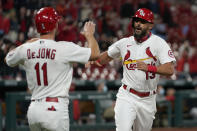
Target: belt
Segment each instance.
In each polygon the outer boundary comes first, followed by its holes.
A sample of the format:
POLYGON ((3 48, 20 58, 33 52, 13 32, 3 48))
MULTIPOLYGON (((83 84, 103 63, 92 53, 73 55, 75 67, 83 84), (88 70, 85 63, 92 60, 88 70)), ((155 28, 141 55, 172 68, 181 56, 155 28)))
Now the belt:
MULTIPOLYGON (((134 94, 140 97, 146 97, 151 95, 151 92, 139 92, 131 88, 130 87, 129 92, 134 94)), ((123 85, 123 87, 126 91, 128 86, 127 85, 123 85)), ((153 91, 152 94, 156 94, 156 91, 153 91)))
MULTIPOLYGON (((58 102, 58 97, 46 97, 45 101, 48 102, 58 102)), ((30 101, 33 101, 31 102, 43 100, 41 99, 34 99, 30 101)))

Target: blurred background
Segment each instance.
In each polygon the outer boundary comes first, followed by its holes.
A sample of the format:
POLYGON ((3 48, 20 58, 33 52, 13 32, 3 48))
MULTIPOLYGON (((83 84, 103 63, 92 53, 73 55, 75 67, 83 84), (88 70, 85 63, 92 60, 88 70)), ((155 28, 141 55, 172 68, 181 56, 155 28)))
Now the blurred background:
MULTIPOLYGON (((10 68, 3 61, 9 49, 20 45, 29 39, 39 37, 35 27, 34 18, 36 11, 42 7, 53 6, 62 17, 59 23, 59 28, 56 37, 56 41, 71 41, 81 46, 87 46, 85 39, 80 33, 83 21, 87 19, 93 20, 96 24, 96 32, 95 36, 98 41, 101 51, 107 50, 110 45, 121 38, 132 35, 131 18, 138 8, 148 8, 154 12, 155 24, 152 33, 158 35, 167 41, 174 52, 177 61, 175 67, 175 74, 170 77, 161 77, 158 87, 157 104, 158 110, 153 128, 178 127, 197 127, 197 0, 0 0, 0 99, 1 103, 0 114, 0 130, 28 130, 28 125, 26 117, 26 113, 29 102, 30 94, 28 93, 24 69, 20 67, 10 68)), ((114 114, 113 110, 115 97, 116 92, 121 85, 122 71, 122 63, 120 59, 112 60, 108 65, 101 67, 92 66, 87 68, 82 64, 78 64, 74 63, 73 81, 70 90, 71 103, 70 106, 71 130, 75 131, 86 130, 114 130, 114 114)))

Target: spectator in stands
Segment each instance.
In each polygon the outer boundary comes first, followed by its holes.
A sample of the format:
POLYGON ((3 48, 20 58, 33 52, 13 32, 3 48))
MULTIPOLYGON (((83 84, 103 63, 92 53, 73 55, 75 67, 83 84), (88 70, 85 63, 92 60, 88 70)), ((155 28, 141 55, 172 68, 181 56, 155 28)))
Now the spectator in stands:
MULTIPOLYGON (((81 118, 80 117, 81 114, 79 104, 79 100, 72 100, 73 108, 73 112, 72 110, 73 114, 73 118, 76 122, 77 121, 81 118)), ((75 91, 76 87, 76 86, 72 81, 70 88, 70 92, 71 92, 75 91)))
POLYGON ((180 73, 185 72, 185 73, 189 72, 188 59, 189 55, 188 57, 188 52, 189 52, 188 48, 185 48, 182 54, 178 60, 177 61, 177 65, 176 70, 177 70, 179 74, 178 73, 179 76, 177 77, 182 78, 184 77, 184 74, 180 74, 180 73))
POLYGON ((190 115, 195 119, 197 119, 197 107, 193 107, 190 112, 190 115))
POLYGON ((67 12, 66 4, 67 6, 67 4, 65 0, 58 0, 56 4, 56 9, 59 15, 60 14, 62 16, 66 16, 67 12))
POLYGON ((8 15, 4 15, 3 12, 3 10, 0 6, 0 22, 1 20, 0 25, 0 35, 8 34, 8 33, 10 29, 10 18, 9 20, 8 15))
POLYGON ((189 59, 189 65, 190 73, 192 78, 197 79, 197 47, 194 47, 194 50, 192 55, 189 59))
POLYGON ((14 0, 4 0, 3 2, 3 6, 5 11, 8 11, 14 8, 14 0))
POLYGON ((76 42, 77 40, 77 33, 78 31, 76 27, 76 23, 77 22, 73 21, 72 17, 68 16, 63 18, 62 19, 60 23, 58 28, 58 32, 56 38, 57 41, 71 41, 76 42))
MULTIPOLYGON (((0 67, 1 71, 0 69, 0 74, 3 79, 15 79, 16 74, 18 70, 18 68, 11 68, 7 66, 4 62, 1 62, 0 67)), ((13 46, 13 48, 16 47, 12 42, 6 39, 5 39, 1 42, 0 46, 1 45, 0 47, 1 57, 0 59, 3 60, 10 49, 12 49, 13 46)))
POLYGON ((9 11, 8 16, 10 19, 10 30, 18 31, 18 19, 17 18, 15 9, 13 9, 9 11))
POLYGON ((129 21, 129 20, 134 13, 134 5, 132 0, 126 0, 125 3, 123 3, 120 7, 120 12, 121 22, 120 20, 122 27, 123 25, 123 32, 127 31, 126 30, 127 25, 128 27, 129 21))
POLYGON ((28 19, 26 17, 26 11, 27 11, 26 7, 21 7, 20 9, 19 20, 18 18, 20 26, 19 29, 20 31, 25 32, 27 31, 27 23, 28 19))
POLYGON ((93 12, 90 4, 92 4, 87 0, 83 0, 81 4, 80 15, 79 13, 80 19, 80 20, 84 21, 91 12, 93 12))
MULTIPOLYGON (((189 112, 192 118, 197 120, 197 101, 196 103, 197 99, 195 98, 188 98, 190 99, 186 99, 186 105, 187 103, 186 107, 190 109, 190 112, 189 112)), ((194 88, 194 92, 197 93, 197 83, 194 88)))
POLYGON ((160 10, 160 12, 164 22, 167 23, 168 26, 171 27, 175 26, 173 19, 173 18, 172 14, 175 12, 171 12, 170 7, 171 6, 169 2, 165 2, 164 1, 163 6, 164 7, 160 8, 164 10, 160 10))
POLYGON ((155 25, 152 31, 152 33, 156 34, 166 40, 166 33, 167 27, 165 23, 164 24, 161 16, 156 14, 155 17, 155 25))
POLYGON ((162 85, 158 85, 157 89, 157 93, 156 100, 157 102, 161 102, 166 100, 165 95, 165 90, 163 86, 162 85))
POLYGON ((176 90, 173 88, 168 88, 166 92, 166 100, 170 102, 171 102, 172 106, 173 107, 174 107, 175 95, 176 90))
POLYGON ((160 13, 160 9, 159 11, 160 8, 160 4, 159 6, 160 2, 159 4, 160 1, 156 0, 150 0, 149 5, 150 10, 152 10, 155 14, 159 14, 160 13))

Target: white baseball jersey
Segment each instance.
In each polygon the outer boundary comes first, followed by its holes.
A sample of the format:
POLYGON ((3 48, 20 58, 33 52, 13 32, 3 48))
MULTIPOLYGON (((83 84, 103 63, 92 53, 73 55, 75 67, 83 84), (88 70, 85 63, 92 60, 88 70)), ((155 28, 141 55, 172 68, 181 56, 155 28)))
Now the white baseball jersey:
POLYGON ((8 53, 6 57, 6 61, 9 66, 14 66, 17 64, 22 64, 26 72, 28 87, 32 92, 32 99, 39 99, 47 97, 68 97, 69 90, 72 79, 73 71, 72 62, 76 62, 85 63, 89 60, 91 53, 91 48, 84 48, 77 45, 71 42, 57 42, 53 40, 43 39, 38 40, 31 43, 26 43, 20 46, 8 53))
POLYGON ((175 61, 174 55, 173 54, 169 46, 164 40, 157 36, 153 34, 151 34, 151 36, 145 41, 141 43, 136 42, 133 36, 119 40, 109 47, 108 51, 108 55, 113 58, 116 58, 121 57, 123 62, 123 76, 122 83, 129 86, 134 89, 141 92, 146 92, 156 90, 158 81, 159 81, 159 74, 152 73, 139 70, 136 69, 136 60, 144 61, 146 64, 155 65, 163 64, 168 62, 175 61))

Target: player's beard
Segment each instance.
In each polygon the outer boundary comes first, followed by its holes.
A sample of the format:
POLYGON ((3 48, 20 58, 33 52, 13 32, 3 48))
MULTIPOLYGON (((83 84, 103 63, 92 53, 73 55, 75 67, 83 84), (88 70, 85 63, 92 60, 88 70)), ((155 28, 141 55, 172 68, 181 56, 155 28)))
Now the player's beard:
POLYGON ((136 30, 136 26, 134 29, 134 36, 137 40, 142 39, 145 35, 146 37, 147 31, 147 29, 141 29, 141 33, 137 33, 136 30))

